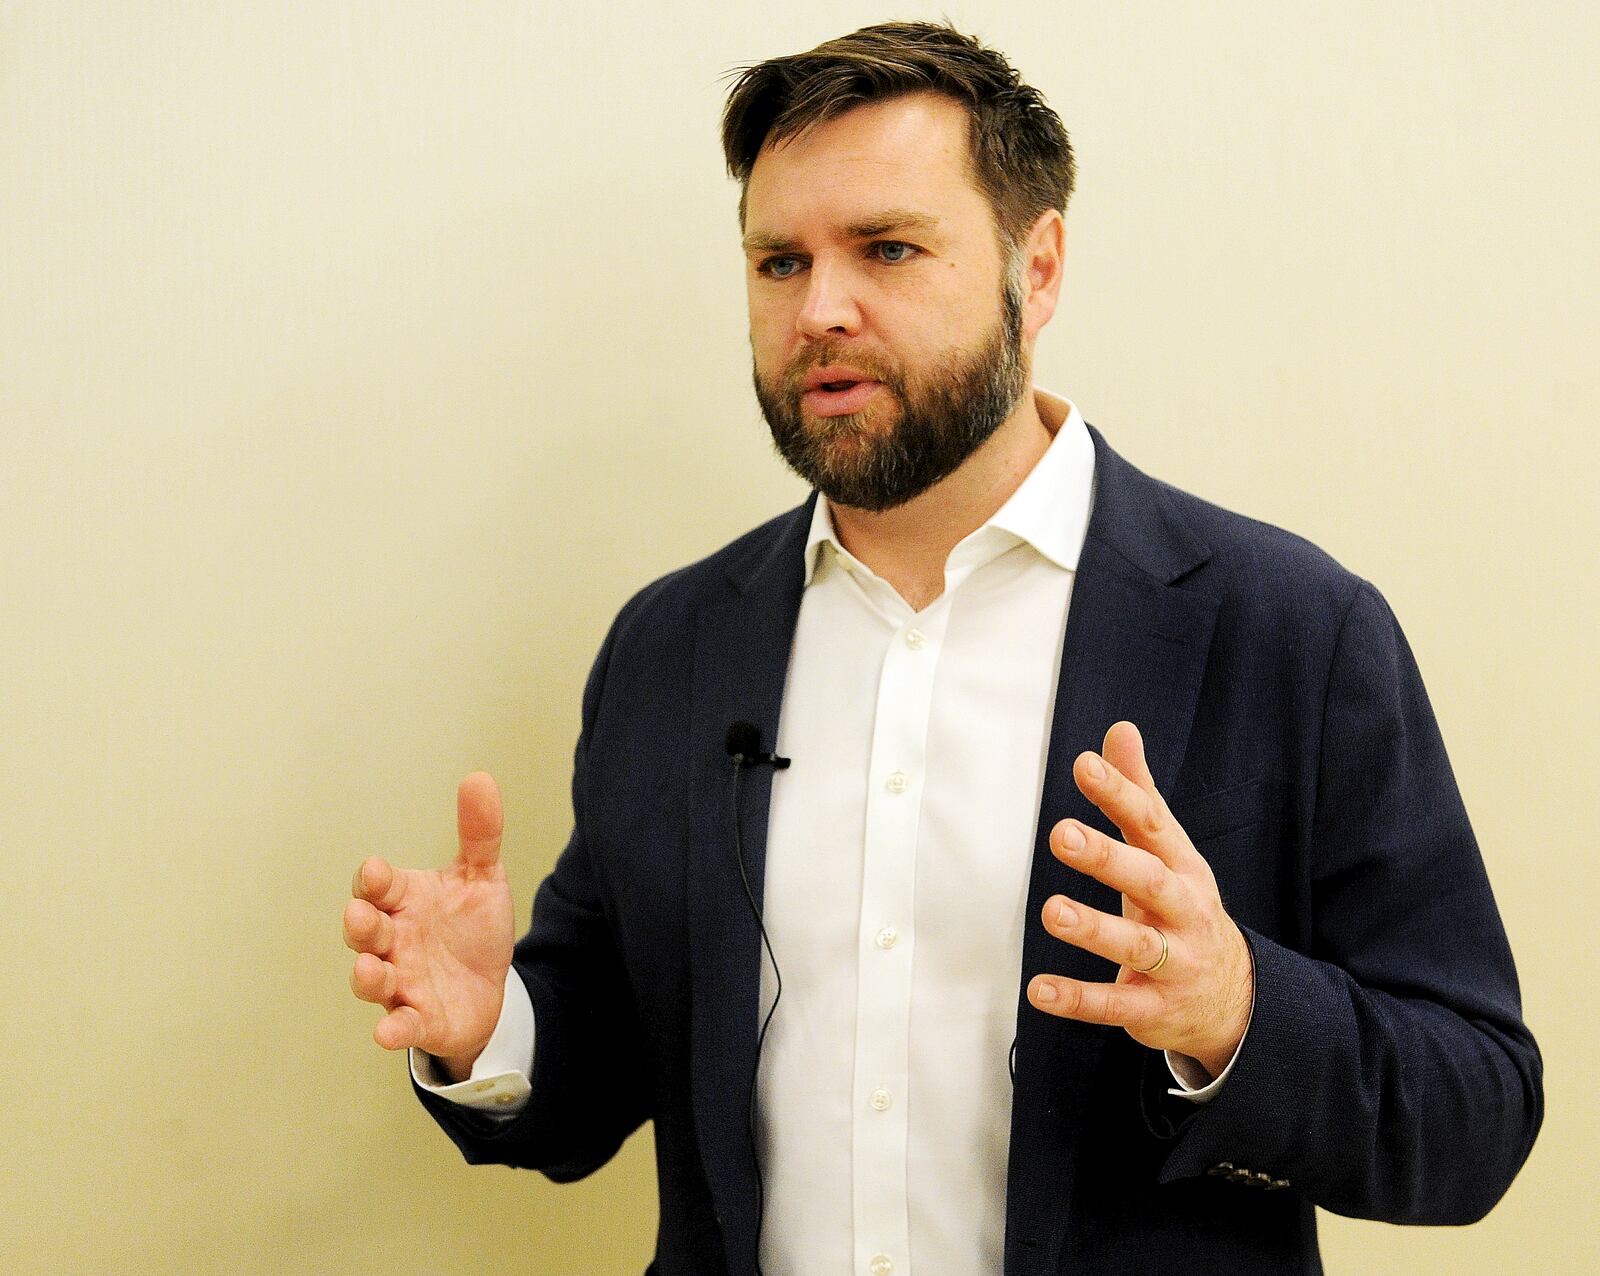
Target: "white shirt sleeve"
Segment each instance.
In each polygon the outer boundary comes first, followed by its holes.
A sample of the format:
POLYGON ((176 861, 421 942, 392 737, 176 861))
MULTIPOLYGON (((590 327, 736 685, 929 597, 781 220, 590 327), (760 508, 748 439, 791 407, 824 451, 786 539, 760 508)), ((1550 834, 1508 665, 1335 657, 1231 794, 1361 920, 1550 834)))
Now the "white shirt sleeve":
POLYGON ((421 1088, 461 1105, 508 1119, 523 1110, 529 1097, 535 1039, 534 1013, 526 987, 514 967, 508 968, 501 1011, 492 1036, 474 1064, 467 1080, 451 1083, 433 1056, 413 1048, 409 1053, 411 1076, 421 1088))
POLYGON ((1228 1063, 1215 1079, 1209 1079, 1209 1075, 1199 1062, 1191 1057, 1171 1051, 1164 1052, 1169 1071, 1180 1088, 1169 1088, 1168 1093, 1198 1103, 1208 1102, 1215 1096, 1225 1082, 1237 1059, 1253 1017, 1253 1002, 1250 1018, 1247 1022, 1245 1032, 1228 1063))

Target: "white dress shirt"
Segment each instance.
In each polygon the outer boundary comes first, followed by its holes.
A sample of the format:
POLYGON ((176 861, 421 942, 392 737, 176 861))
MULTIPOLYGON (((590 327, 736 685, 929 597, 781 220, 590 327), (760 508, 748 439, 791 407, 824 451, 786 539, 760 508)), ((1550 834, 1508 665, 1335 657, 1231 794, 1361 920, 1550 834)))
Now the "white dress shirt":
MULTIPOLYGON (((796 764, 773 778, 763 893, 764 918, 784 986, 759 1062, 757 1138, 767 1194, 759 1258, 768 1276, 858 1273, 867 1276, 963 1276, 1001 1268, 1011 1097, 1009 1058, 1015 1035, 1023 927, 1042 923, 1024 914, 1058 672, 1070 595, 1091 512, 1093 445, 1076 406, 1036 390, 1041 415, 1055 436, 1047 452, 999 511, 950 551, 943 593, 919 613, 838 542, 826 500, 817 501, 806 545, 806 577, 782 703, 777 750, 796 764)), ((512 1113, 526 1100, 533 1048, 533 1017, 523 982, 512 974, 496 1034, 466 1082, 442 1086, 428 1056, 413 1052, 413 1075, 432 1090, 477 1108, 512 1113)), ((1179 1093, 1203 1102, 1219 1087, 1191 1060, 1168 1055, 1179 1093)), ((764 1013, 777 989, 770 964, 762 961, 761 1008, 764 1013)))

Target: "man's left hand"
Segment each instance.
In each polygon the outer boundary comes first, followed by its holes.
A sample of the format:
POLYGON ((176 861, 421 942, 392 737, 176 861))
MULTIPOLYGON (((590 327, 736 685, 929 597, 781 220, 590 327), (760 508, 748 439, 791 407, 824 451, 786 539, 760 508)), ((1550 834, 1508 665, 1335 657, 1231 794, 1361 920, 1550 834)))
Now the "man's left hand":
POLYGON ((1050 831, 1051 851, 1064 863, 1122 892, 1122 916, 1112 916, 1057 895, 1046 901, 1041 916, 1050 934, 1121 965, 1115 983, 1096 983, 1045 974, 1029 983, 1028 1000, 1041 1011, 1088 1022, 1121 1026, 1140 1044, 1193 1057, 1214 1079, 1226 1067, 1243 1037, 1253 1006, 1253 963, 1242 933, 1223 908, 1211 869, 1171 813, 1148 771, 1139 731, 1125 720, 1108 729, 1100 756, 1086 750, 1074 762, 1077 787, 1117 826, 1125 841, 1115 840, 1076 820, 1063 820, 1050 831))

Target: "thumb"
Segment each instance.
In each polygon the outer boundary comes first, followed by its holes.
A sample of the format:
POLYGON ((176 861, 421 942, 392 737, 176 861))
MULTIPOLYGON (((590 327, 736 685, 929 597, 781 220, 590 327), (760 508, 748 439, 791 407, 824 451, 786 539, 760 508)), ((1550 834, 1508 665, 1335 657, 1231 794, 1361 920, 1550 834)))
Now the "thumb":
POLYGON ((468 775, 458 786, 458 811, 459 861, 468 866, 480 868, 492 867, 498 862, 503 828, 503 805, 497 784, 488 773, 480 771, 468 775))
POLYGON ((1153 795, 1158 793, 1146 761, 1142 738, 1137 726, 1130 721, 1124 720, 1113 724, 1106 733, 1101 754, 1122 774, 1153 795))

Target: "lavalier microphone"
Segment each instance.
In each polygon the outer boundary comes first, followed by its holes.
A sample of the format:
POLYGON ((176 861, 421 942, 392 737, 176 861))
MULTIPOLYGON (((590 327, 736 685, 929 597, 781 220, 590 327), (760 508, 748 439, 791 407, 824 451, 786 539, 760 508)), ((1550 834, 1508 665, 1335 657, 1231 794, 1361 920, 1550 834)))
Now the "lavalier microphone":
POLYGON ((725 736, 725 749, 739 766, 768 764, 779 770, 790 767, 792 760, 773 753, 762 752, 760 746, 760 731, 756 725, 748 721, 741 720, 730 723, 725 736))

